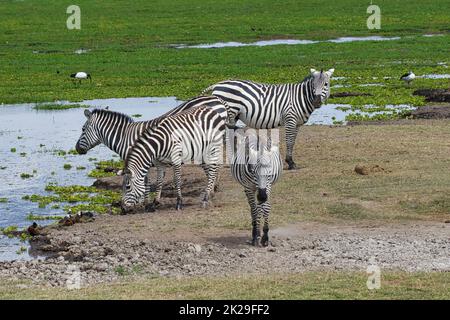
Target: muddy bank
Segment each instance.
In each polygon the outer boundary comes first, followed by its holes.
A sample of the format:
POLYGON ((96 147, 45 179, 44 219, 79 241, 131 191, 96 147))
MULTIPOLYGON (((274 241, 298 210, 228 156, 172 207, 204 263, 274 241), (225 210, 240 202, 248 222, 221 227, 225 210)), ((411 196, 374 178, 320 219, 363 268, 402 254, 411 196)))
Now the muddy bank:
MULTIPOLYGON (((124 275, 153 274, 159 276, 188 276, 250 274, 261 274, 276 271, 280 273, 301 272, 309 270, 365 270, 371 258, 382 268, 411 271, 450 271, 450 223, 407 224, 387 227, 355 226, 333 226, 305 223, 272 230, 271 245, 267 248, 256 248, 249 245, 250 236, 248 231, 212 232, 203 232, 192 230, 180 230, 163 234, 151 231, 154 214, 136 214, 124 216, 100 216, 92 223, 79 224, 69 227, 48 228, 45 234, 37 236, 32 242, 34 248, 50 255, 46 260, 0 262, 0 276, 12 279, 28 279, 36 283, 53 286, 65 286, 69 268, 80 270, 83 285, 119 280, 124 275), (137 223, 141 228, 132 229, 137 223)), ((172 215, 176 212, 166 212, 159 214, 172 215)))
POLYGON ((413 95, 416 95, 425 96, 425 100, 429 102, 450 102, 450 89, 418 89, 413 92, 413 95))

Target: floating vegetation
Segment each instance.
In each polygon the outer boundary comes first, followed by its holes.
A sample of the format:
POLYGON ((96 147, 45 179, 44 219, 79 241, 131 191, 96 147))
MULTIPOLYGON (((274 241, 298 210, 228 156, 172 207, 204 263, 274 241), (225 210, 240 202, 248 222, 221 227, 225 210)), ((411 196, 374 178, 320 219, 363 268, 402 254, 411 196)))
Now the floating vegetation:
POLYGON ((0 166, 0 170, 4 170, 8 168, 5 166, 0 166))
POLYGON ((87 168, 83 166, 77 166, 76 169, 79 170, 84 170, 87 168))
POLYGON ((64 164, 63 168, 66 170, 70 170, 72 167, 72 165, 70 164, 64 164))
POLYGON ((33 109, 40 110, 65 110, 75 108, 86 108, 90 107, 88 105, 76 104, 67 104, 49 103, 45 103, 43 104, 38 104, 33 107, 33 109))
POLYGON ((87 158, 89 159, 87 160, 92 162, 93 161, 97 161, 97 158, 87 158))
POLYGON ((0 203, 7 203, 8 201, 8 199, 3 197, 4 198, 0 198, 0 203))
POLYGON ((28 154, 25 152, 21 152, 20 155, 22 157, 24 157, 28 154))
POLYGON ((13 153, 14 153, 18 150, 14 147, 9 150, 13 153))
POLYGON ((142 114, 133 114, 132 117, 138 118, 142 117, 142 114))
POLYGON ((78 153, 75 149, 71 149, 66 153, 69 154, 74 155, 78 155, 78 153))
POLYGON ((22 136, 18 136, 17 139, 20 140, 24 138, 22 136))
POLYGON ((54 208, 57 204, 59 209, 60 203, 74 204, 76 205, 68 205, 64 206, 63 211, 70 213, 75 213, 79 211, 90 211, 100 213, 120 213, 120 208, 111 206, 113 205, 111 204, 120 202, 121 197, 120 193, 108 190, 100 190, 94 187, 74 185, 70 186, 59 186, 52 184, 46 186, 45 190, 54 194, 50 195, 38 195, 36 194, 23 196, 22 199, 37 203, 40 208, 44 208, 51 203, 56 203, 51 207, 54 208))
POLYGON ((68 153, 64 150, 54 150, 53 153, 54 154, 58 156, 64 156, 68 153))
POLYGON ((16 252, 16 254, 20 255, 21 254, 22 254, 27 251, 27 248, 23 246, 21 246, 16 252))
POLYGON ((0 234, 2 234, 8 237, 9 238, 13 238, 17 232, 18 227, 15 225, 10 225, 12 226, 3 227, 5 228, 0 227, 0 234))
POLYGON ((411 110, 403 110, 395 111, 390 110, 393 112, 387 113, 366 114, 356 113, 347 115, 345 119, 347 121, 379 121, 394 120, 407 118, 411 116, 411 110))
POLYGON ((20 176, 22 179, 27 179, 33 177, 33 175, 31 174, 25 173, 21 173, 20 176))
POLYGON ((31 213, 27 215, 26 219, 31 221, 46 220, 59 220, 63 218, 63 216, 59 216, 45 215, 35 215, 31 213))
POLYGON ((115 176, 119 170, 123 168, 124 164, 122 160, 117 161, 113 159, 106 161, 101 161, 96 163, 96 168, 91 171, 88 175, 90 177, 97 178, 115 176))

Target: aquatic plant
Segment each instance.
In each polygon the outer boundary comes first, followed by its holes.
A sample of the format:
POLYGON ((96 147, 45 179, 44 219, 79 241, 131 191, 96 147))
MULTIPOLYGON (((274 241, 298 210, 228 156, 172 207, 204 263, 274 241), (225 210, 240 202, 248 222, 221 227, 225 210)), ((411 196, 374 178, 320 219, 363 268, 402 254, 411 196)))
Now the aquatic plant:
POLYGON ((63 216, 47 215, 34 215, 33 213, 29 213, 26 218, 26 219, 31 221, 46 220, 59 220, 63 218, 63 216))
POLYGON ((120 193, 108 190, 101 190, 94 187, 74 185, 70 186, 60 186, 53 184, 46 185, 45 191, 54 193, 50 195, 38 195, 36 194, 23 196, 22 199, 37 203, 39 207, 43 208, 52 203, 56 203, 51 208, 56 209, 60 207, 59 203, 68 203, 63 209, 66 212, 75 213, 79 211, 91 211, 99 213, 107 213, 109 212, 115 214, 120 212, 119 208, 112 207, 112 204, 120 201, 121 197, 120 193))
POLYGON ((18 150, 14 147, 9 150, 13 153, 14 153, 18 150))
POLYGON ((4 198, 0 198, 0 203, 7 203, 8 201, 8 199, 3 197, 4 198))
POLYGON ((70 164, 64 164, 63 168, 66 170, 70 170, 72 167, 72 165, 70 164))
POLYGON ((97 162, 96 164, 96 168, 91 171, 88 175, 89 177, 96 178, 115 176, 117 171, 122 169, 124 165, 123 161, 121 160, 116 160, 112 159, 110 160, 97 162))
POLYGON ((22 179, 27 179, 33 177, 33 175, 31 174, 25 173, 21 173, 20 176, 22 179))
POLYGON ((68 104, 48 103, 44 103, 42 104, 38 104, 33 107, 33 109, 40 110, 65 110, 75 108, 86 108, 90 107, 88 105, 76 104, 68 104))

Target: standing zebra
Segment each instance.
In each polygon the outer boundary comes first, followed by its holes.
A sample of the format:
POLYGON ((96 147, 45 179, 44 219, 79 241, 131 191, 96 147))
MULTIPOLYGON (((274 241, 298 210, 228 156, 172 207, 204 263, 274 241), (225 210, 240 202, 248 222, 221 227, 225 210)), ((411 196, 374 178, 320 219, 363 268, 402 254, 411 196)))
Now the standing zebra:
POLYGON ((269 228, 269 216, 271 207, 270 200, 271 189, 273 184, 278 180, 282 172, 282 162, 279 151, 278 146, 272 146, 270 138, 266 141, 262 138, 257 139, 256 135, 252 136, 245 136, 245 147, 243 148, 241 143, 238 142, 238 148, 231 165, 231 170, 232 176, 243 186, 251 210, 252 224, 252 245, 257 246, 260 244, 264 246, 268 246, 269 240, 268 234, 269 228), (261 217, 264 219, 263 234, 261 239, 260 223, 261 217))
MULTIPOLYGON (((136 122, 129 116, 121 113, 102 109, 96 109, 92 111, 87 110, 83 111, 87 119, 82 128, 82 133, 76 144, 76 149, 79 154, 86 154, 88 150, 102 143, 115 152, 124 160, 126 159, 130 149, 145 130, 155 125, 160 121, 170 116, 201 105, 213 108, 222 108, 224 105, 220 98, 209 96, 200 96, 185 102, 161 116, 153 120, 136 122)), ((156 195, 152 205, 146 205, 146 210, 153 210, 159 204, 165 172, 164 167, 157 166, 156 195)), ((145 196, 146 202, 150 192, 150 187, 148 184, 145 196)))
POLYGON ((282 126, 286 126, 286 142, 287 148, 286 161, 289 165, 289 169, 295 169, 296 165, 292 157, 295 141, 298 131, 300 125, 306 123, 312 112, 322 104, 330 96, 330 79, 335 69, 331 69, 325 72, 312 69, 310 75, 301 82, 293 84, 263 84, 250 81, 236 80, 227 80, 213 85, 204 90, 204 93, 212 90, 212 94, 219 97, 227 102, 236 120, 240 120, 250 127, 260 129, 268 129, 282 126))
POLYGON ((157 165, 166 165, 173 166, 174 172, 174 181, 177 191, 177 200, 176 209, 181 211, 183 204, 181 189, 181 164, 193 161, 206 169, 208 180, 203 199, 203 206, 207 205, 221 163, 223 140, 228 114, 225 107, 209 108, 205 106, 199 106, 163 119, 156 125, 145 130, 131 149, 125 161, 124 191, 122 207, 125 212, 138 203, 146 189, 146 178, 149 167, 157 165))

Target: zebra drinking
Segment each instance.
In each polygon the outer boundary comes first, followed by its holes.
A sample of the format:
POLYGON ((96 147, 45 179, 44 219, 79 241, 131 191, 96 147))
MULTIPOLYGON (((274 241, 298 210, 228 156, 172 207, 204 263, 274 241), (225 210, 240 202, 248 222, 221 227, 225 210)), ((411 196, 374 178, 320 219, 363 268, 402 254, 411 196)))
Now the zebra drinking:
MULTIPOLYGON (((96 109, 92 111, 87 110, 83 111, 87 119, 82 128, 82 133, 76 144, 76 149, 79 154, 85 154, 94 147, 102 143, 115 152, 124 160, 126 159, 130 149, 145 130, 155 125, 161 120, 173 115, 202 105, 213 108, 223 108, 223 101, 216 97, 210 96, 200 96, 185 102, 161 116, 155 119, 148 121, 140 121, 136 122, 129 116, 121 113, 103 109, 96 109)), ((146 204, 146 210, 151 211, 159 204, 165 172, 164 166, 157 166, 156 196, 152 204, 146 204)), ((147 182, 147 189, 144 196, 146 202, 150 192, 150 186, 147 182)))
POLYGON ((238 138, 237 149, 231 165, 231 171, 232 175, 243 187, 251 210, 252 226, 252 244, 256 246, 260 245, 267 246, 269 242, 269 218, 271 207, 270 198, 272 185, 276 183, 282 172, 282 161, 280 155, 278 146, 272 144, 272 139, 265 139, 254 134, 246 134, 243 140, 238 138), (263 234, 261 239, 260 221, 262 217, 264 221, 263 234))
POLYGON ((199 106, 165 118, 155 125, 144 131, 131 149, 125 161, 124 192, 122 204, 124 212, 128 211, 137 204, 145 192, 147 172, 151 166, 159 166, 164 165, 173 166, 174 172, 174 181, 177 191, 177 199, 176 210, 182 209, 183 201, 181 190, 181 165, 190 161, 201 165, 206 171, 208 180, 203 199, 203 207, 208 204, 210 193, 214 185, 222 159, 223 137, 227 121, 228 113, 226 107, 209 108, 205 106, 199 106))
POLYGON ((228 103, 235 120, 240 120, 250 127, 260 129, 267 129, 285 126, 286 130, 286 142, 287 148, 286 161, 290 169, 295 169, 296 165, 293 159, 293 150, 299 126, 306 123, 311 114, 315 109, 320 107, 330 95, 330 82, 334 69, 326 71, 318 71, 311 69, 311 74, 301 82, 293 84, 263 84, 250 81, 238 80, 228 80, 212 85, 202 92, 212 91, 212 94, 219 97, 228 103))

